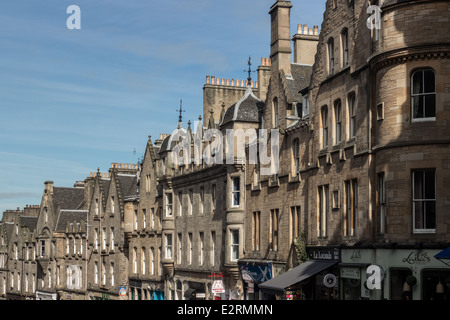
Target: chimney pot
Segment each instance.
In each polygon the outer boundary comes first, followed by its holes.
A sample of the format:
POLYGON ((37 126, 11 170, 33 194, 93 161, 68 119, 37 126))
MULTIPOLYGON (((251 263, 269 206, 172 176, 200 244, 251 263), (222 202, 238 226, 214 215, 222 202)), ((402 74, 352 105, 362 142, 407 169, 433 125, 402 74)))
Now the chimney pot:
POLYGON ((297 27, 297 32, 298 34, 302 34, 302 24, 298 24, 297 27))

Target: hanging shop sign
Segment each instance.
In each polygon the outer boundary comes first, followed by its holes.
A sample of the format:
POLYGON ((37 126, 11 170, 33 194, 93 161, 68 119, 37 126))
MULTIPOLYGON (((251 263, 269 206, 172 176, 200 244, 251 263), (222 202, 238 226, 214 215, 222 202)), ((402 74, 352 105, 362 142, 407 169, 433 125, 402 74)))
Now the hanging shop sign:
POLYGON ((335 286, 337 282, 337 279, 335 275, 330 273, 330 274, 325 275, 323 279, 323 283, 326 287, 331 288, 335 286))
POLYGON ((126 296, 127 293, 125 292, 127 291, 126 288, 127 287, 119 287, 119 296, 124 297, 122 296, 126 296))
POLYGON ((215 293, 224 293, 225 291, 224 285, 222 280, 214 280, 212 287, 212 292, 215 293))

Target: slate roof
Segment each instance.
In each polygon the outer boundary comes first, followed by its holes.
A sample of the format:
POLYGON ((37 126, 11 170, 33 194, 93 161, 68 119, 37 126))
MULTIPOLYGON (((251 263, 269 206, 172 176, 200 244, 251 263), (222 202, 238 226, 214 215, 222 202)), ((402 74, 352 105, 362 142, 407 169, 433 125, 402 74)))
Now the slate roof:
POLYGON ((103 188, 104 196, 107 197, 109 192, 109 189, 111 181, 110 179, 101 179, 102 186, 103 188))
POLYGON ((292 79, 287 79, 288 88, 292 96, 293 100, 297 102, 301 102, 302 96, 299 91, 307 87, 310 83, 312 72, 312 66, 292 63, 291 66, 292 79))
POLYGON ((35 230, 37 223, 38 217, 30 216, 21 216, 20 218, 22 227, 23 226, 27 226, 29 228, 30 232, 33 232, 35 230))
POLYGON ((135 175, 121 175, 119 172, 118 177, 118 178, 120 185, 122 196, 123 198, 131 196, 135 196, 139 195, 139 193, 137 181, 137 176, 135 175))
POLYGON ((55 231, 64 232, 66 229, 67 223, 77 223, 77 222, 81 223, 82 221, 86 221, 87 215, 87 210, 79 211, 72 211, 68 210, 68 211, 63 210, 59 212, 59 214, 56 225, 55 230, 55 231))
POLYGON ((243 97, 237 102, 231 106, 227 109, 220 125, 221 126, 233 121, 252 122, 259 122, 259 113, 264 107, 265 103, 254 95, 252 89, 249 85, 243 97))
POLYGON ((55 187, 54 187, 53 192, 53 201, 55 208, 60 204, 60 209, 78 209, 84 200, 84 189, 80 188, 55 187))

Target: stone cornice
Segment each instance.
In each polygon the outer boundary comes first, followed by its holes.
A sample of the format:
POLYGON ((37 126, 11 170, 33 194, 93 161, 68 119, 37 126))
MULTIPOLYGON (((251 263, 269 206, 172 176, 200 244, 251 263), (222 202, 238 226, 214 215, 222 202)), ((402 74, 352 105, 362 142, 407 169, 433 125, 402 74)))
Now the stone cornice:
POLYGON ((450 57, 450 43, 439 43, 435 44, 425 44, 396 49, 378 54, 369 58, 369 63, 371 71, 377 71, 383 68, 393 64, 399 64, 410 61, 417 60, 435 59, 442 58, 446 58, 450 57))

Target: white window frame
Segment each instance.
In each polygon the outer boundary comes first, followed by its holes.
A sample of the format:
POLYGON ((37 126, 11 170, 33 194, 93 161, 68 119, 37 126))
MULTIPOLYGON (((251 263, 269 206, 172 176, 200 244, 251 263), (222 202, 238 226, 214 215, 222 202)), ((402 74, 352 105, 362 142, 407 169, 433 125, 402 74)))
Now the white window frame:
MULTIPOLYGON (((436 227, 437 209, 436 201, 437 203, 436 194, 437 190, 436 185, 436 171, 433 167, 429 169, 416 169, 412 171, 412 182, 411 180, 412 188, 412 202, 413 224, 413 233, 417 234, 418 233, 430 233, 432 234, 436 232, 436 228, 416 228, 416 215, 415 204, 419 202, 429 202, 433 201, 435 204, 435 214, 434 218, 435 222, 436 227), (420 199, 415 199, 415 174, 420 173, 424 176, 426 171, 434 171, 434 199, 426 199, 428 198, 420 199)), ((426 219, 426 211, 424 214, 424 219, 426 219)), ((424 221, 422 225, 426 225, 426 221, 424 221)), ((423 184, 423 189, 425 186, 423 184)))

